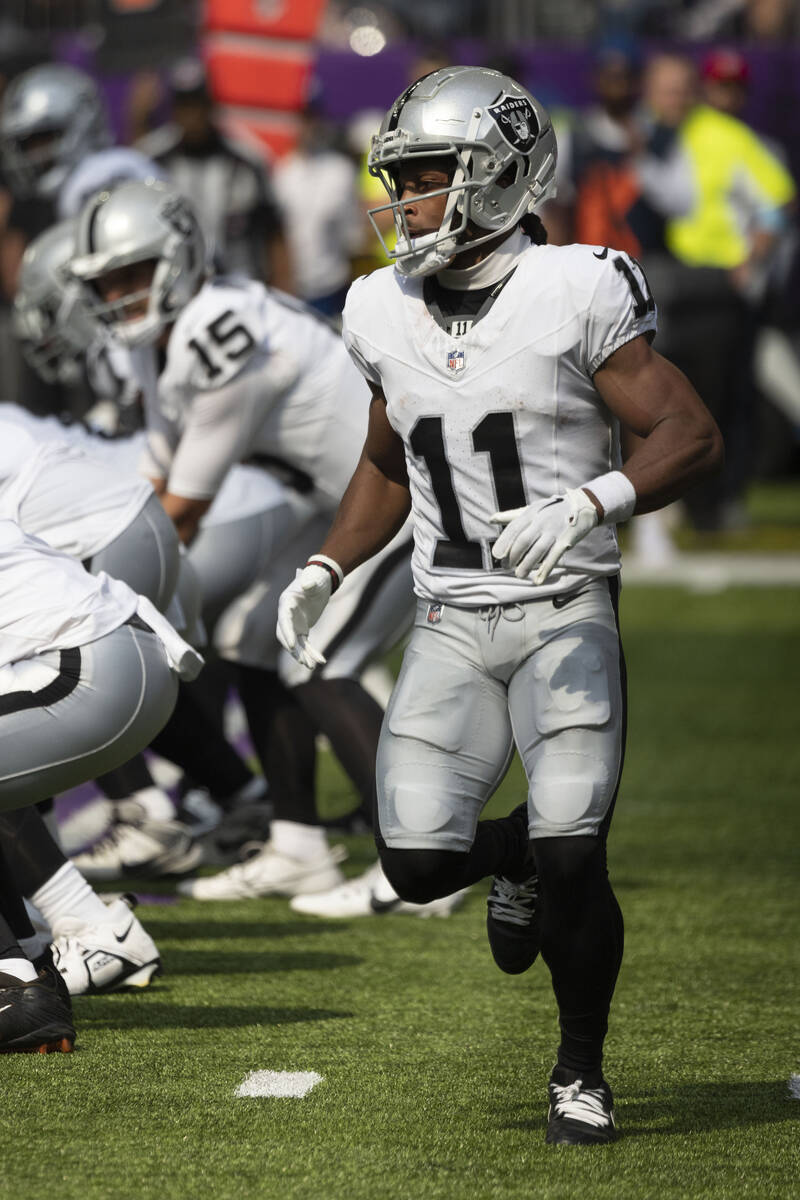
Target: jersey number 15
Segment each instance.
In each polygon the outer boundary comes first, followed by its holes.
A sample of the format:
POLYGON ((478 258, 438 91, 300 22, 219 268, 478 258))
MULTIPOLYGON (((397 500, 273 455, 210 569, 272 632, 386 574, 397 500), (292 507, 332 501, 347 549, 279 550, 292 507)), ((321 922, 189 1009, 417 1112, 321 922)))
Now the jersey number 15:
POLYGON ((248 330, 242 323, 236 323, 233 310, 226 310, 206 327, 202 339, 194 337, 188 340, 188 345, 194 349, 207 372, 210 381, 223 374, 224 365, 220 365, 220 359, 232 362, 241 358, 254 348, 256 342, 248 330), (234 318, 233 324, 229 323, 229 318, 234 318))

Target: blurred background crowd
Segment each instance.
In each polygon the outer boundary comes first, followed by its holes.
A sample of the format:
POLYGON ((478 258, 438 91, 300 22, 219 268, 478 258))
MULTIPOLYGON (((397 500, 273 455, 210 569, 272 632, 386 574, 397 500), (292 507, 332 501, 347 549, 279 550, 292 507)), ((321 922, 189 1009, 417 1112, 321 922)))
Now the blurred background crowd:
MULTIPOLYGON (((361 4, 328 0, 5 0, 0 13, 0 95, 24 72, 43 62, 66 62, 88 73, 101 89, 108 112, 107 142, 137 147, 196 204, 220 269, 258 277, 337 317, 351 279, 384 263, 367 210, 384 202, 381 185, 366 172, 365 153, 383 112, 410 81, 448 62, 495 66, 518 78, 551 110, 559 140, 558 196, 542 214, 552 243, 589 242, 626 251, 641 261, 660 309, 657 348, 685 371, 723 428, 727 452, 726 473, 689 496, 684 516, 698 532, 740 529, 748 519, 744 498, 753 479, 800 476, 800 259, 796 186, 800 169, 800 0, 390 0, 361 4)), ((24 247, 57 218, 57 197, 38 196, 16 168, 19 146, 0 121, 0 399, 16 401, 38 412, 82 412, 83 393, 43 383, 24 363, 11 332, 10 312, 24 247)), ((655 560, 671 551, 661 514, 639 529, 640 551, 655 560)), ((44 146, 54 131, 38 130, 44 146)))

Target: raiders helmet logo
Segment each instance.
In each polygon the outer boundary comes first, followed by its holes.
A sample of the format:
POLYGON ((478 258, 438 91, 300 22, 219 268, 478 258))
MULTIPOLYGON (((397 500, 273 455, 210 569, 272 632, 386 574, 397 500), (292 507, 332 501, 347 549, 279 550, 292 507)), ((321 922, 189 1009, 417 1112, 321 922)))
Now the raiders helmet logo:
POLYGON ((487 110, 497 125, 504 139, 515 149, 523 153, 528 152, 533 146, 539 133, 539 124, 533 107, 527 98, 504 96, 497 104, 488 106, 487 110))

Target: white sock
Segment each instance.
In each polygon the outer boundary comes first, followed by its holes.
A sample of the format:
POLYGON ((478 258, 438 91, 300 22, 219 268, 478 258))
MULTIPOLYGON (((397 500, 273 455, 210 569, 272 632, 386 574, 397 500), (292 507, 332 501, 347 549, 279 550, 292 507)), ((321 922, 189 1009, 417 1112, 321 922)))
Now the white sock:
POLYGON ((108 922, 108 912, 106 906, 90 885, 71 862, 67 862, 43 885, 30 897, 50 926, 55 936, 58 936, 60 926, 66 918, 71 925, 76 920, 89 925, 108 922))
POLYGON ((326 832, 322 826, 309 826, 286 820, 273 820, 270 825, 270 844, 277 852, 301 861, 311 861, 325 854, 328 848, 326 832))
POLYGON ((26 983, 35 981, 37 978, 37 974, 32 962, 27 959, 15 958, 8 958, 6 959, 0 959, 0 972, 6 974, 26 983))
POLYGON ((147 819, 155 821, 173 820, 175 816, 175 808, 168 795, 161 789, 155 786, 151 786, 137 791, 130 796, 130 800, 136 802, 142 809, 147 819))
POLYGON ((32 962, 42 954, 51 942, 40 933, 36 931, 32 937, 18 938, 18 943, 20 947, 32 962))

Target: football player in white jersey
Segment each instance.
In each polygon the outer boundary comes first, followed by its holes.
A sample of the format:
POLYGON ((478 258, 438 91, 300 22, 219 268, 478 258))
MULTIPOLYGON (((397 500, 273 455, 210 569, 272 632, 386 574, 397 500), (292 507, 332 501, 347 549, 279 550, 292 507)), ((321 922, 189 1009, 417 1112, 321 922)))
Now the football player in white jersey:
MULTIPOLYGON (((105 574, 91 576, 80 563, 24 533, 15 522, 0 521, 0 810, 19 810, 127 761, 149 743, 170 715, 177 693, 177 676, 192 679, 203 663, 148 600, 105 574)), ((10 922, 9 895, 11 881, 20 886, 0 856, 0 1051, 31 1048, 71 1050, 74 1036, 68 1003, 56 974, 35 968, 17 939, 33 939, 33 930, 18 905, 10 922)), ((102 919, 111 914, 80 879, 77 898, 82 911, 95 905, 102 919)), ((127 938, 126 922, 112 917, 120 944, 127 938)), ((148 939, 156 960, 138 965, 147 971, 158 966, 154 944, 148 939)), ((49 900, 58 892, 62 879, 50 891, 49 900)), ((128 911, 127 927, 135 920, 128 911)))
POLYGON ((313 764, 316 729, 325 733, 368 809, 374 792, 374 762, 383 711, 362 687, 359 676, 368 657, 379 654, 408 629, 413 615, 410 569, 410 532, 403 529, 337 594, 324 635, 330 661, 317 678, 280 651, 275 635, 278 595, 294 573, 298 545, 308 552, 322 539, 355 465, 366 428, 370 392, 339 339, 326 323, 297 302, 254 281, 228 277, 207 279, 204 240, 191 204, 172 188, 140 181, 91 198, 80 216, 71 271, 95 293, 94 311, 132 350, 132 359, 143 386, 148 448, 142 470, 151 478, 184 543, 194 543, 203 517, 233 464, 251 460, 293 484, 286 492, 290 508, 267 569, 217 623, 214 643, 222 657, 237 664, 239 688, 257 749, 278 805, 265 851, 240 868, 185 886, 194 897, 208 899, 328 889, 344 879, 316 817, 313 764))
POLYGON ((372 389, 369 430, 360 461, 327 539, 279 601, 279 638, 304 663, 320 661, 310 631, 338 582, 385 543, 412 511, 415 545, 412 563, 418 604, 416 624, 384 722, 378 756, 379 849, 386 874, 406 900, 428 900, 492 874, 488 922, 490 946, 501 970, 519 974, 541 954, 550 971, 560 1017, 561 1041, 549 1086, 548 1144, 601 1144, 615 1137, 612 1094, 602 1074, 602 1049, 622 948, 622 917, 606 873, 605 844, 623 758, 625 695, 616 606, 620 564, 615 523, 669 502, 721 461, 720 433, 685 377, 650 348, 656 309, 640 267, 626 255, 591 246, 549 247, 535 209, 551 192, 557 150, 549 115, 516 81, 491 69, 454 67, 436 71, 413 84, 392 107, 372 145, 369 167, 385 181, 398 235, 393 265, 354 283, 344 310, 344 338, 372 389), (527 803, 505 819, 477 823, 480 813, 505 771, 515 745, 530 783, 527 803), (642 439, 620 470, 619 425, 642 439))

